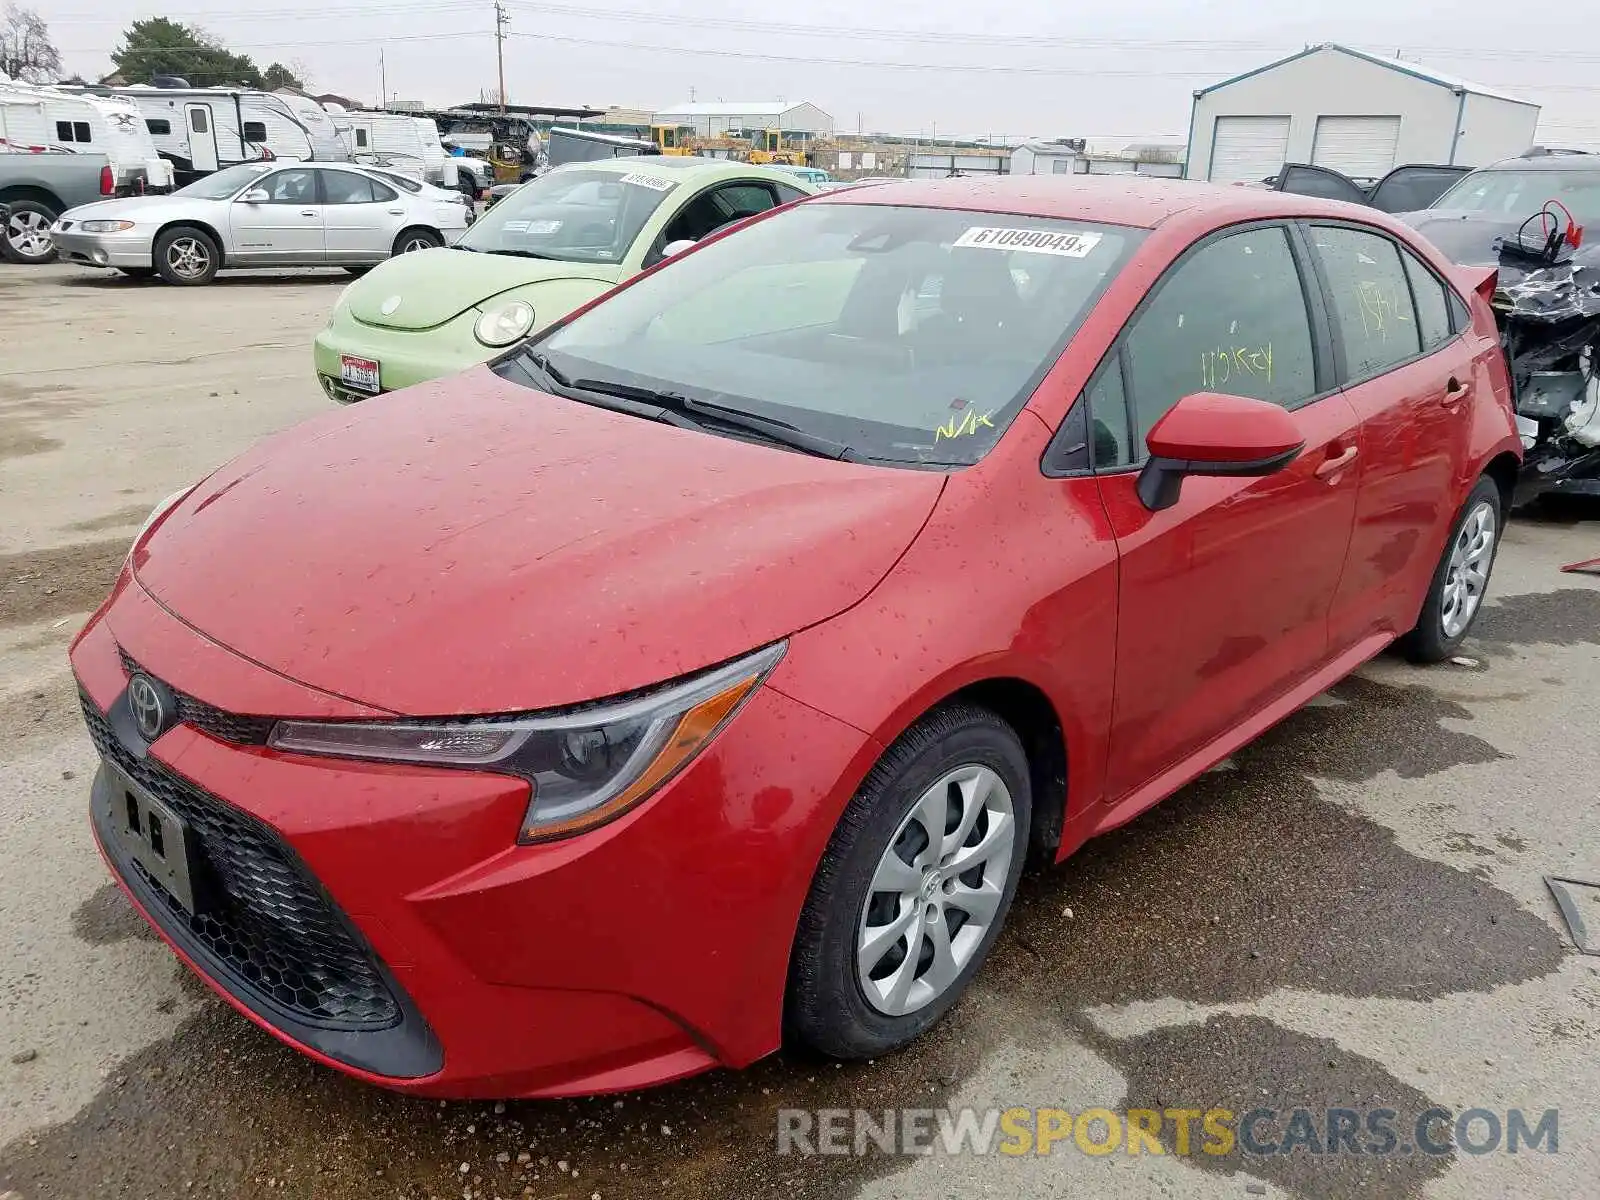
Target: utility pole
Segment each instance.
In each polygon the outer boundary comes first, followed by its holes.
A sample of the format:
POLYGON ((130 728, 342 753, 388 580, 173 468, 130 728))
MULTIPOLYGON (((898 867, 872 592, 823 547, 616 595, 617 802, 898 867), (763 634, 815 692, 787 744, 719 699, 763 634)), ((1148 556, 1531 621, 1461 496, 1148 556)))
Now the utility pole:
POLYGON ((495 0, 496 42, 499 106, 501 114, 505 114, 507 101, 506 94, 503 55, 504 30, 509 24, 509 17, 501 0, 495 0))
POLYGON ((380 81, 380 109, 386 110, 388 102, 388 93, 386 85, 386 72, 384 51, 380 46, 379 57, 380 81))

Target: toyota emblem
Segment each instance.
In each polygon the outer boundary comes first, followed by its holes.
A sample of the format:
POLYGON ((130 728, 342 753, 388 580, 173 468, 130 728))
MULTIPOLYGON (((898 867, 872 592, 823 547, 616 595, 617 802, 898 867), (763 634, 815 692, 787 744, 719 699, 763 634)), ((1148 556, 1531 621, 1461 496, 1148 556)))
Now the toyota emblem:
POLYGON ((127 691, 129 704, 136 728, 146 742, 154 742, 168 727, 172 720, 174 707, 165 689, 147 676, 139 672, 130 678, 127 691))

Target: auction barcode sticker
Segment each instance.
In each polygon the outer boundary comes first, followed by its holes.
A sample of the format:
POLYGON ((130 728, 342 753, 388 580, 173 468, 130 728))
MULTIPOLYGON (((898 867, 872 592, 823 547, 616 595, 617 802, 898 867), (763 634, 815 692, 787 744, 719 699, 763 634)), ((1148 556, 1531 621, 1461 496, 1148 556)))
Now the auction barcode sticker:
POLYGON ((953 244, 953 248, 983 248, 1007 251, 1022 251, 1085 258, 1101 240, 1102 235, 1094 232, 1054 232, 1042 230, 987 227, 973 227, 966 230, 953 244))
POLYGON ((632 184, 658 191, 666 191, 675 186, 674 182, 639 173, 629 173, 622 177, 621 182, 625 184, 632 184))

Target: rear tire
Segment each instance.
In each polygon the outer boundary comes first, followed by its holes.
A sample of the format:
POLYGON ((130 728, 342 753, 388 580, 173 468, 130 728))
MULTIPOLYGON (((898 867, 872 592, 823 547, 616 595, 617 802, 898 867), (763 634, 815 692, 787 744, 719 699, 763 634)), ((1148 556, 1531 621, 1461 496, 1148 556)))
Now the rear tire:
POLYGON ((1399 640, 1399 647, 1409 660, 1418 663, 1438 663, 1456 654, 1481 610, 1498 546, 1502 526, 1501 497, 1497 483, 1485 476, 1476 483, 1457 517, 1433 577, 1416 626, 1399 640))
POLYGON ((927 715, 897 740, 873 769, 839 821, 818 870, 800 920, 791 961, 785 1017, 789 1037, 822 1054, 841 1059, 869 1058, 903 1046, 933 1026, 963 994, 999 934, 1027 855, 1031 811, 1028 761, 1016 733, 991 711, 956 703, 927 715))
POLYGON ((22 265, 43 265, 56 261, 57 251, 47 233, 59 214, 49 206, 38 201, 26 199, 6 201, 10 211, 0 243, 0 257, 11 263, 22 265))
POLYGON ((395 241, 392 253, 397 255, 444 246, 443 238, 434 230, 422 228, 412 228, 402 231, 395 241))
POLYGON ((215 240, 203 230, 192 226, 176 226, 162 232, 155 241, 154 252, 157 273, 168 283, 179 286, 196 286, 208 284, 213 280, 221 265, 221 252, 215 240))

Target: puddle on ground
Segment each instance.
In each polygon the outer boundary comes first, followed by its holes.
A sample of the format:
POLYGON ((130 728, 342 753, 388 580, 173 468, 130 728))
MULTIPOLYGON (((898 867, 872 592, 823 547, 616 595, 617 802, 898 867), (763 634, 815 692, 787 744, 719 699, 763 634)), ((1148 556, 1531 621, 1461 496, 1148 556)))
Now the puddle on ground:
MULTIPOLYGON (((1307 1200, 1341 1200, 1358 1195, 1379 1200, 1397 1200, 1419 1196, 1425 1183, 1449 1170, 1455 1152, 1437 1155, 1417 1150, 1415 1123, 1436 1102, 1371 1059, 1345 1051, 1332 1039, 1311 1038, 1257 1016, 1215 1015, 1202 1024, 1165 1027, 1121 1041, 1091 1034, 1085 1039, 1128 1078, 1125 1109, 1228 1109, 1238 1141, 1226 1155, 1204 1152, 1205 1144, 1219 1150, 1226 1144, 1220 1137, 1205 1138, 1201 1120, 1193 1120, 1187 1164, 1228 1176, 1240 1171, 1307 1200), (1249 1135, 1257 1146, 1283 1147, 1292 1128, 1291 1153, 1245 1154, 1243 1118, 1256 1108, 1276 1110, 1276 1117, 1251 1124, 1249 1135), (1334 1126, 1336 1153, 1329 1153, 1327 1108, 1359 1110, 1361 1123, 1346 1141, 1334 1126), (1383 1107, 1394 1111, 1392 1153, 1375 1155, 1365 1151, 1389 1144, 1381 1129, 1367 1130, 1367 1113, 1383 1107), (1310 1110, 1311 1126, 1292 1115, 1295 1108, 1310 1110), (1296 1146, 1307 1131, 1314 1139, 1296 1146)), ((1178 1150, 1175 1122, 1164 1120, 1162 1142, 1169 1154, 1178 1150)), ((1440 1125, 1424 1130, 1436 1146, 1449 1136, 1440 1125)))
POLYGON ((1515 595, 1483 607, 1472 629, 1471 640, 1487 646, 1518 646, 1538 643, 1568 646, 1583 644, 1600 645, 1600 588, 1564 588, 1553 591, 1515 595))
MULTIPOLYGON (((70 1122, 0 1149, 0 1193, 13 1188, 25 1199, 90 1196, 303 1197, 307 1200, 557 1197, 835 1200, 905 1164, 896 1158, 778 1157, 774 1138, 777 1108, 939 1107, 980 1069, 988 1052, 1019 1029, 1079 1024, 1084 1007, 1174 997, 1208 1004, 1252 999, 1284 986, 1357 997, 1427 998, 1521 981, 1556 970, 1565 953, 1556 931, 1484 880, 1404 851, 1385 827, 1319 796, 1309 775, 1361 782, 1390 769, 1410 778, 1503 757, 1483 739, 1440 725, 1471 714, 1419 687, 1392 687, 1357 678, 1335 688, 1333 700, 1298 713, 1234 756, 1232 770, 1210 774, 1128 826, 1088 845, 1064 866, 1026 879, 1004 936, 973 993, 929 1036, 892 1058, 841 1067, 790 1055, 637 1095, 502 1105, 414 1101, 356 1083, 304 1060, 217 1003, 207 1003, 175 1037, 128 1060, 98 1097, 70 1122)), ((1095 1033, 1085 1038, 1130 1074, 1130 1103, 1179 1081, 1201 1102, 1251 1086, 1319 1097, 1311 1065, 1336 1060, 1329 1079, 1399 1110, 1416 1097, 1369 1062, 1263 1026, 1180 1027, 1117 1043, 1095 1033)), ((1344 1168, 1286 1162, 1272 1178, 1308 1197, 1349 1194, 1347 1175, 1324 1187, 1312 1174, 1344 1168)), ((1391 1195, 1419 1180, 1426 1163, 1373 1175, 1391 1195)), ((1074 1104, 1070 1079, 1015 1102, 1074 1104)), ((77 925, 91 939, 116 927, 96 908, 77 925)))
POLYGON ((128 537, 115 538, 0 556, 0 627, 32 623, 95 609, 108 595, 129 549, 128 537))
POLYGON ((92 945, 107 945, 131 939, 159 941, 158 936, 138 914, 123 892, 113 883, 107 882, 74 910, 71 919, 74 934, 81 940, 92 945))

